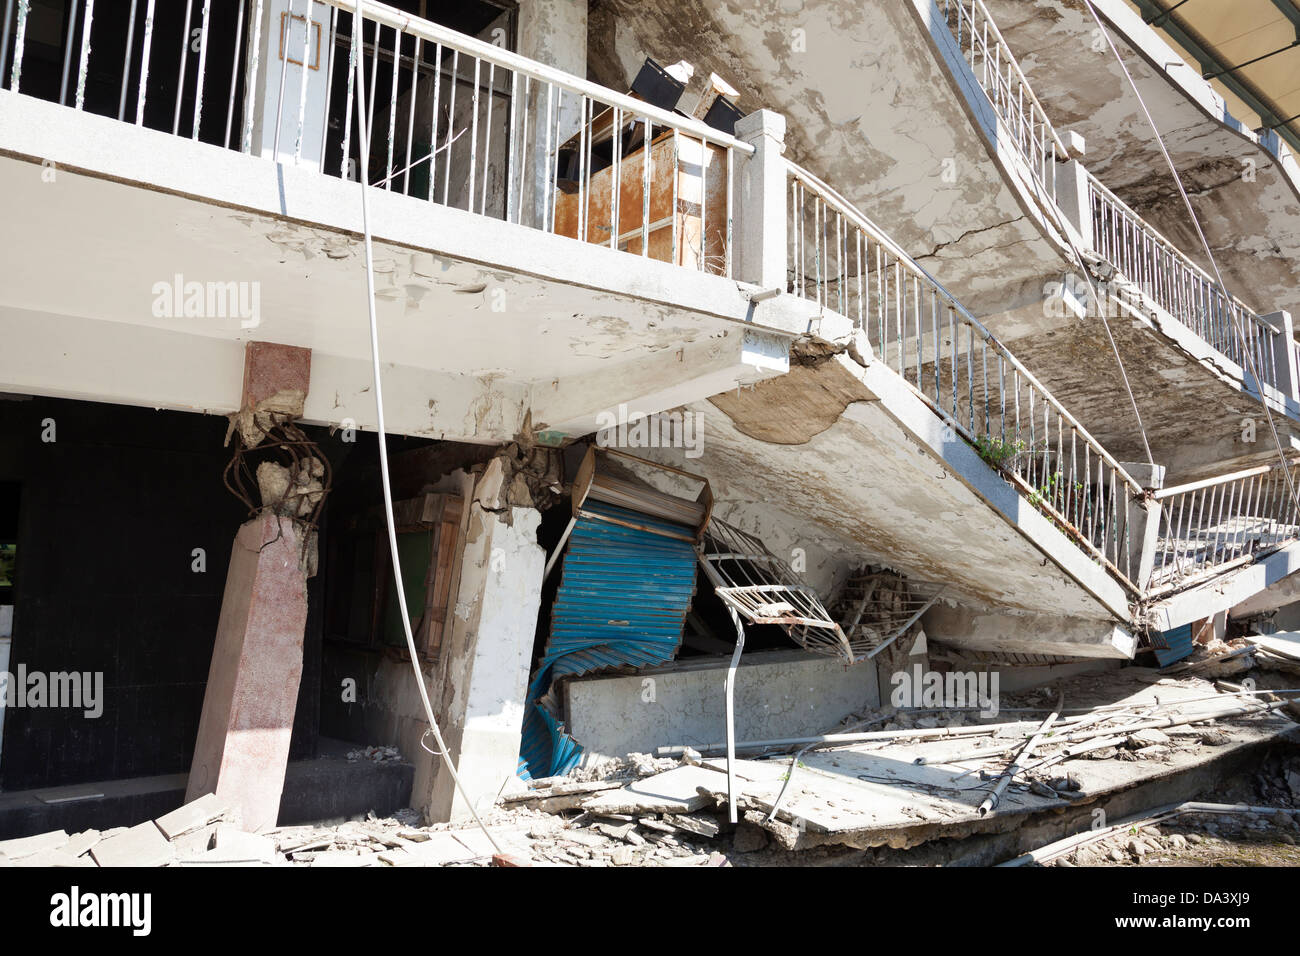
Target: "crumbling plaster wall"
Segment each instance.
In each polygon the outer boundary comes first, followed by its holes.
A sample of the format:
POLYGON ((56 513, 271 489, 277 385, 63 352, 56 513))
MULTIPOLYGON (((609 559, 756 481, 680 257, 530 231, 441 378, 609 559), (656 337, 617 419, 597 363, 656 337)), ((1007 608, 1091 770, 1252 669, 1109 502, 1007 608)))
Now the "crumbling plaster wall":
MULTIPOLYGON (((445 740, 467 790, 480 811, 489 806, 507 779, 514 775, 518 759, 525 696, 538 617, 545 553, 536 539, 541 516, 535 504, 548 505, 558 487, 557 457, 545 449, 521 447, 511 444, 485 462, 457 469, 425 484, 420 491, 460 496, 468 503, 462 523, 464 542, 459 586, 450 606, 454 626, 437 659, 420 663, 424 682, 445 740)), ((381 657, 367 672, 363 686, 358 687, 359 719, 369 742, 395 746, 415 768, 411 805, 436 821, 466 818, 468 810, 438 758, 429 751, 437 750, 408 658, 394 654, 381 657)))
MULTIPOLYGON (((470 471, 456 471, 435 485, 436 491, 460 494, 469 504, 464 523, 465 539, 459 588, 452 608, 453 630, 431 672, 431 697, 448 747, 470 799, 480 811, 485 810, 516 771, 528 678, 540 604, 542 576, 546 555, 536 538, 541 516, 533 505, 534 493, 529 487, 530 475, 512 454, 503 454, 470 471)), ((456 791, 450 774, 431 757, 418 764, 413 802, 433 820, 462 820, 468 815, 468 807, 456 791)))
POLYGON ((1010 188, 948 76, 912 2, 865 4, 855 0, 784 0, 775 4, 700 4, 677 0, 607 0, 590 11, 589 75, 612 88, 626 88, 648 54, 664 65, 686 58, 697 68, 696 85, 683 99, 686 106, 710 70, 720 74, 739 90, 742 113, 765 107, 786 115, 786 153, 860 206, 978 314, 1039 298, 1045 277, 1064 268, 1060 247, 1048 240, 1010 188))

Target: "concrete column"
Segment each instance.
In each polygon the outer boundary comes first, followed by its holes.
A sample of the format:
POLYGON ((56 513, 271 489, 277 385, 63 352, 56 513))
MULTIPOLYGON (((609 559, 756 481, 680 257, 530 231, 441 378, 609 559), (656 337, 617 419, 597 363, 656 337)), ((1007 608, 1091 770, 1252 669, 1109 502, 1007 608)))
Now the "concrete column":
POLYGON ((755 154, 739 161, 735 182, 736 194, 733 204, 735 251, 732 255, 736 279, 768 289, 786 290, 788 257, 787 172, 782 156, 785 146, 786 123, 784 116, 768 110, 758 110, 736 121, 735 134, 738 139, 755 147, 755 154))
MULTIPOLYGON (((307 580, 314 571, 317 550, 314 532, 293 516, 299 514, 300 499, 289 494, 303 489, 285 470, 284 490, 277 501, 262 500, 262 510, 238 530, 233 546, 185 801, 214 792, 232 809, 239 809, 244 829, 259 830, 276 826, 302 670, 303 639, 307 616, 307 580)), ((254 341, 246 345, 241 411, 232 416, 228 441, 237 432, 244 447, 255 448, 278 420, 300 418, 309 386, 311 350, 254 341)), ((265 483, 259 467, 258 484, 264 496, 276 485, 269 472, 265 483)))
POLYGON ((186 797, 186 803, 211 792, 240 813, 243 828, 251 831, 276 826, 302 669, 303 640, 307 614, 306 571, 300 562, 304 550, 297 521, 265 511, 240 527, 233 546, 186 797))
MULTIPOLYGON (((1121 534, 1129 535, 1129 551, 1127 568, 1123 567, 1130 580, 1140 588, 1144 589, 1152 574, 1160 524, 1161 506, 1159 502, 1150 497, 1128 500, 1121 534)), ((1124 468, 1146 491, 1156 491, 1163 487, 1166 470, 1165 466, 1146 463, 1122 462, 1124 468)))
MULTIPOLYGON (((519 0, 518 52, 523 56, 582 78, 587 77, 588 0, 519 0)), ((545 191, 541 187, 551 174, 545 135, 529 134, 535 140, 528 151, 524 182, 532 185, 531 196, 525 194, 521 215, 523 223, 540 227, 545 221, 545 191)), ((578 130, 580 122, 579 102, 575 96, 569 95, 564 98, 557 117, 558 141, 562 142, 578 130)), ((533 83, 527 105, 533 126, 546 123, 548 87, 533 83)), ((550 93, 553 102, 556 94, 550 93)))
POLYGON ((1278 390, 1285 396, 1300 403, 1300 370, 1297 363, 1294 322, 1289 311, 1282 310, 1260 316, 1262 321, 1273 330, 1273 343, 1276 381, 1278 390))
POLYGON ((1076 233, 1075 240, 1082 250, 1095 251, 1093 226, 1088 195, 1088 182, 1086 170, 1078 159, 1072 159, 1057 166, 1056 175, 1056 204, 1076 233))
MULTIPOLYGON (((434 699, 445 740, 470 797, 480 812, 491 806, 506 781, 517 773, 522 724, 546 555, 536 539, 541 514, 531 508, 510 505, 511 489, 502 479, 501 459, 493 459, 474 485, 451 639, 442 649, 435 680, 441 694, 434 699)), ((456 791, 450 775, 438 766, 430 790, 412 797, 435 823, 468 819, 468 807, 456 791)))

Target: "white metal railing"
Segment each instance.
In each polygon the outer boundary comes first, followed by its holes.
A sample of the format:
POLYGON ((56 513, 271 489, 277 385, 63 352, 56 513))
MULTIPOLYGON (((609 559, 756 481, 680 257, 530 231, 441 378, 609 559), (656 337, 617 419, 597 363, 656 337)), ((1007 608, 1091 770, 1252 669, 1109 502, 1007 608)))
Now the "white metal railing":
POLYGON ((1066 146, 1052 125, 982 0, 939 0, 946 22, 966 60, 997 114, 1010 134, 1013 144, 1048 198, 1056 196, 1056 164, 1069 158, 1066 146))
POLYGON ((60 76, 24 74, 31 0, 5 0, 0 72, 4 87, 210 144, 319 168, 322 173, 355 179, 359 167, 358 116, 366 111, 373 185, 441 204, 717 274, 731 275, 733 176, 738 155, 752 155, 753 147, 688 116, 678 115, 377 2, 366 2, 358 21, 355 0, 292 0, 275 36, 264 37, 272 0, 183 0, 131 0, 129 10, 93 0, 73 0, 61 40, 66 48, 60 76), (362 62, 366 102, 359 101, 356 60, 362 62), (290 62, 311 64, 288 80, 290 62), (309 143, 313 130, 322 130, 315 148, 309 143))
POLYGON ((1141 293, 1234 362, 1248 370, 1252 362, 1262 382, 1277 387, 1277 371, 1273 330, 1249 307, 1228 293, 1207 273, 1141 218, 1136 212, 1090 174, 1087 179, 1094 251, 1108 261, 1122 277, 1136 286, 1141 293))
POLYGON ((1156 491, 1153 496, 1161 505, 1160 526, 1151 579, 1146 588, 1151 595, 1160 594, 1254 560, 1258 555, 1300 538, 1300 515, 1285 471, 1300 488, 1300 466, 1277 464, 1256 467, 1209 479, 1156 491))
POLYGON ((1127 504, 1143 490, 1129 474, 991 333, 965 307, 859 210, 807 171, 789 162, 788 275, 791 292, 851 318, 867 336, 877 358, 894 370, 988 462, 1001 470, 1021 493, 1131 590, 1137 591, 1129 576, 1141 543, 1128 540, 1127 504))

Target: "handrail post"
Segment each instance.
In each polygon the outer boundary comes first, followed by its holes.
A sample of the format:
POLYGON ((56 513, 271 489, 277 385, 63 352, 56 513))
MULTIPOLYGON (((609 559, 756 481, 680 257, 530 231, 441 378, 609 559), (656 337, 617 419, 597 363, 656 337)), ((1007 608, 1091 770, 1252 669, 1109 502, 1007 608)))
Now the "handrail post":
POLYGON ((735 180, 733 268, 736 280, 784 292, 787 284, 787 166, 784 157, 786 123, 783 115, 768 110, 758 110, 738 120, 735 126, 735 138, 754 147, 754 154, 740 158, 735 180))
POLYGON ((1125 462, 1121 465, 1148 494, 1130 497, 1123 513, 1123 534, 1128 537, 1129 566, 1124 569, 1129 579, 1142 591, 1146 590, 1152 577, 1158 544, 1162 509, 1161 502, 1148 493, 1163 488, 1166 470, 1165 466, 1142 462, 1125 462))
POLYGON ((250 21, 261 10, 261 23, 249 23, 249 36, 258 38, 259 48, 249 60, 245 78, 252 108, 252 153, 279 162, 296 163, 299 152, 304 163, 318 167, 325 147, 327 119, 325 109, 329 81, 326 66, 332 42, 330 8, 326 3, 309 3, 305 0, 272 0, 249 13, 250 21), (254 64, 260 64, 257 75, 250 74, 254 64))
POLYGON ((1077 234, 1076 241, 1080 248, 1092 252, 1096 248, 1093 228, 1088 173, 1079 159, 1071 159, 1059 165, 1057 170, 1055 195, 1056 203, 1068 223, 1077 234))
POLYGON ((1297 361, 1294 324, 1290 313, 1286 309, 1258 316, 1262 323, 1269 329, 1273 339, 1273 353, 1276 388, 1288 398, 1300 404, 1300 368, 1297 361))

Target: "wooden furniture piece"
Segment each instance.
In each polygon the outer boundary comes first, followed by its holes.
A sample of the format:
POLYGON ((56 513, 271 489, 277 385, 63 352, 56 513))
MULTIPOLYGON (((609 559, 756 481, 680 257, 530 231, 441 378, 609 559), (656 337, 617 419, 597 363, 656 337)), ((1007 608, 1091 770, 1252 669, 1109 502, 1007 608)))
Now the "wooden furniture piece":
POLYGON ((593 117, 588 131, 581 131, 561 147, 554 215, 555 233, 640 255, 645 251, 650 258, 714 274, 725 274, 729 225, 727 196, 729 175, 728 150, 668 129, 652 127, 649 149, 650 165, 648 229, 645 204, 646 188, 645 123, 624 115, 616 143, 612 108, 593 117), (617 235, 611 240, 617 214, 617 235))

